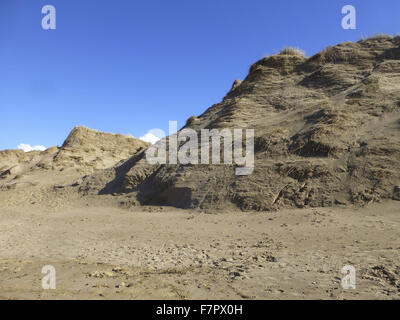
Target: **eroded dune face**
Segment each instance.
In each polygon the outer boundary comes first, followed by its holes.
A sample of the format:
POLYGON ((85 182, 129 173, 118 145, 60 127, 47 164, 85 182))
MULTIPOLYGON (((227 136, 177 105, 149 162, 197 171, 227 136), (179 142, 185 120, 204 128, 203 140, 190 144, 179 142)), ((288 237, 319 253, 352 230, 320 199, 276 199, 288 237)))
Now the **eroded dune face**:
POLYGON ((74 129, 61 148, 52 148, 42 152, 23 153, 19 151, 0 152, 0 183, 8 188, 29 181, 37 183, 71 183, 74 192, 83 195, 117 194, 128 197, 136 204, 170 205, 183 208, 238 208, 246 210, 273 210, 288 207, 313 207, 378 202, 385 199, 400 200, 400 38, 381 37, 376 39, 344 43, 331 47, 309 58, 294 52, 265 57, 251 66, 248 76, 242 81, 236 81, 221 103, 215 104, 198 117, 191 117, 185 127, 198 131, 205 129, 255 129, 255 163, 253 173, 247 176, 236 176, 233 165, 149 165, 145 153, 148 144, 132 138, 98 132, 83 128, 74 129), (56 179, 63 172, 62 179, 56 179))
POLYGON ((108 182, 103 185, 96 183, 101 180, 99 175, 89 177, 84 181, 85 189, 103 193, 129 193, 136 196, 142 204, 163 204, 186 208, 223 208, 234 206, 244 209, 271 210, 286 207, 329 206, 337 204, 362 204, 388 199, 399 199, 400 170, 400 38, 383 38, 344 43, 326 49, 310 58, 297 54, 283 54, 266 57, 251 66, 249 74, 242 82, 236 80, 231 90, 221 102, 211 107, 199 117, 188 121, 187 127, 197 130, 205 128, 246 128, 255 130, 255 166, 253 174, 241 177, 235 176, 234 168, 224 165, 170 165, 152 166, 148 164, 143 153, 136 155, 113 173, 108 172, 108 182))
POLYGON ((71 132, 61 147, 53 147, 41 152, 40 151, 26 152, 19 150, 10 150, 0 151, 0 184, 3 188, 10 189, 35 185, 46 185, 56 183, 65 183, 78 177, 111 167, 115 165, 122 160, 126 159, 143 149, 147 148, 148 143, 142 141, 131 137, 118 134, 105 133, 83 127, 75 127, 71 132))

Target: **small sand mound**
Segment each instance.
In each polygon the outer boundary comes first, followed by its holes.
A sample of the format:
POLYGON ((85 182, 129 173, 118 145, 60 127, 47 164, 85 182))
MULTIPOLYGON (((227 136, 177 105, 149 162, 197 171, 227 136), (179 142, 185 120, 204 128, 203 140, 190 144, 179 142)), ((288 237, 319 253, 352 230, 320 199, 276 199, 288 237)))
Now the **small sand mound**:
POLYGON ((10 150, 0 151, 0 178, 1 186, 6 189, 11 183, 14 187, 16 182, 22 185, 29 185, 33 182, 36 184, 50 184, 55 183, 54 179, 59 183, 63 183, 82 176, 88 174, 114 166, 119 162, 128 158, 140 151, 147 148, 149 144, 141 140, 119 134, 105 133, 84 127, 75 127, 68 136, 61 148, 55 147, 50 148, 42 152, 36 151, 26 153, 21 150, 10 150))

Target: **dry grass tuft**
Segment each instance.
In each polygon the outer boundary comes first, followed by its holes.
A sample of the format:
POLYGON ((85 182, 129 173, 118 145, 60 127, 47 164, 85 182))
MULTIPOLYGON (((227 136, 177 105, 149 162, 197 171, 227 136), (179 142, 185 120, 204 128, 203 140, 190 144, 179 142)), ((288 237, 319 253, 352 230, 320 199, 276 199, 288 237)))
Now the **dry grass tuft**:
POLYGON ((198 120, 198 117, 194 116, 192 116, 188 118, 186 122, 186 126, 188 126, 192 124, 193 123, 198 120))
POLYGON ((306 55, 305 51, 300 49, 301 48, 293 47, 286 47, 282 49, 279 54, 282 55, 294 55, 301 56, 305 57, 306 55))
POLYGON ((364 37, 363 35, 362 40, 373 40, 388 39, 392 39, 395 37, 392 35, 381 33, 377 33, 370 36, 366 37, 364 37))

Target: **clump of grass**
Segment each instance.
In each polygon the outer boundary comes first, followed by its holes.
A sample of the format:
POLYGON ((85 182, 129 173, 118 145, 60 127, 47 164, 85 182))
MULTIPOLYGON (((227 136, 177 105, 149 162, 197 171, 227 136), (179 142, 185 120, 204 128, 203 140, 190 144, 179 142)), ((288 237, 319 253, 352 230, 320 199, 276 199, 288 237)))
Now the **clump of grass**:
POLYGON ((301 56, 305 57, 306 55, 305 51, 299 48, 295 47, 286 47, 282 49, 279 54, 282 55, 294 55, 301 56))
POLYGON ((362 40, 372 40, 389 39, 393 39, 394 37, 393 35, 381 33, 376 33, 370 36, 365 37, 364 35, 362 38, 362 40))

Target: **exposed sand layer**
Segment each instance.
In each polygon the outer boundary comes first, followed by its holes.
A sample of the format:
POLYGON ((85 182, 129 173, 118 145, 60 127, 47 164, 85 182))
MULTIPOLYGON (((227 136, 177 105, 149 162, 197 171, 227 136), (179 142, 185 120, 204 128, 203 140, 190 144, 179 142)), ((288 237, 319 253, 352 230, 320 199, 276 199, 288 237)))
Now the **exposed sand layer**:
POLYGON ((397 201, 361 208, 326 208, 283 210, 279 212, 261 213, 226 212, 209 214, 163 207, 146 207, 125 209, 106 205, 115 200, 105 196, 98 208, 98 199, 77 199, 74 205, 66 205, 53 209, 39 205, 15 206, 0 209, 0 299, 259 299, 400 299, 400 212, 397 201), (41 286, 41 270, 44 265, 52 265, 57 269, 57 290, 43 290, 41 286), (353 265, 356 269, 356 290, 343 290, 340 284, 341 268, 345 265, 353 265))

